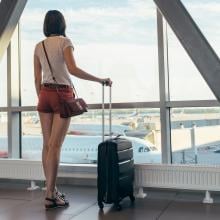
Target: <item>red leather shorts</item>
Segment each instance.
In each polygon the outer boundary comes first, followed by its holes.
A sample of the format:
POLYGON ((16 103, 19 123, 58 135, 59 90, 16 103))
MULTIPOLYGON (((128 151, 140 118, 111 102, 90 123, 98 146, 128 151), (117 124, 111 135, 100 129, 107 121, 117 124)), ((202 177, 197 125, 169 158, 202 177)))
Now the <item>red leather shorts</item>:
POLYGON ((65 99, 72 98, 74 97, 73 90, 73 89, 69 87, 67 88, 59 88, 59 94, 58 96, 58 94, 56 88, 45 87, 43 84, 40 91, 39 98, 37 107, 37 111, 44 113, 60 113, 60 100, 59 96, 60 94, 61 97, 65 99))

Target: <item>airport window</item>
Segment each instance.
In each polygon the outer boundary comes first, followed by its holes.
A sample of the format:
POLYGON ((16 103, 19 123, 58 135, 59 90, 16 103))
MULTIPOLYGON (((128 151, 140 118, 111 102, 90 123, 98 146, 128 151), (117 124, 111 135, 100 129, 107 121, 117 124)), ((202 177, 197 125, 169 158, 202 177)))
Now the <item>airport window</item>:
POLYGON ((220 32, 219 34, 220 25, 218 21, 220 17, 219 12, 220 2, 215 0, 204 1, 196 0, 193 1, 189 0, 183 0, 183 2, 185 6, 199 27, 202 32, 205 36, 218 55, 219 57, 220 55, 220 32))
MULTIPOLYGON (((21 56, 21 98, 22 106, 36 106, 37 102, 37 98, 34 86, 34 78, 32 61, 35 44, 44 38, 42 31, 42 26, 45 13, 50 9, 50 5, 60 10, 64 13, 67 21, 67 36, 72 39, 75 48, 74 53, 76 59, 79 66, 89 72, 100 77, 110 76, 114 82, 112 94, 112 102, 117 103, 148 102, 155 101, 159 101, 159 82, 158 73, 156 8, 154 3, 150 1, 145 2, 127 1, 114 3, 110 4, 105 1, 92 0, 88 5, 83 2, 78 3, 76 7, 71 8, 68 4, 48 0, 43 4, 33 1, 28 1, 20 20, 21 56), (128 31, 122 33, 121 29, 127 29, 128 31), (92 21, 88 17, 93 18, 92 21)), ((61 162, 76 163, 91 163, 97 160, 97 147, 101 140, 101 110, 92 110, 81 116, 73 117, 67 136, 63 145, 67 149, 62 151, 61 156, 61 162), (92 156, 91 160, 84 160, 83 155, 73 158, 67 151, 86 152, 89 143, 91 147, 90 153, 92 156), (88 140, 89 136, 96 136, 91 146, 88 140)), ((131 109, 113 110, 113 133, 131 136, 139 141, 145 141, 145 144, 154 146, 160 151, 160 121, 159 110, 147 109, 135 109, 131 109)), ((40 158, 39 150, 42 145, 41 129, 38 116, 36 112, 22 112, 22 154, 33 159, 40 158), (37 144, 34 144, 38 152, 30 152, 25 145, 26 141, 31 138, 35 139, 37 144)), ((95 83, 79 80, 74 77, 72 79, 80 96, 84 97, 87 102, 91 104, 101 102, 101 86, 95 83)), ((161 152, 159 152, 156 160, 150 158, 151 150, 148 155, 142 154, 136 162, 160 162, 161 152)), ((106 125, 105 130, 108 135, 108 126, 106 125)), ((109 113, 106 110, 106 119, 109 113)))
MULTIPOLYGON (((159 90, 157 44, 156 8, 153 1, 133 1, 111 2, 94 0, 87 4, 83 1, 72 8, 63 2, 48 0, 41 4, 37 1, 29 1, 20 20, 21 58, 22 148, 22 158, 41 160, 41 152, 43 143, 41 129, 38 114, 32 109, 37 103, 37 98, 34 86, 33 67, 33 53, 35 44, 44 38, 42 32, 42 27, 44 15, 51 5, 61 10, 65 15, 68 27, 67 34, 73 41, 75 48, 74 52, 78 65, 89 72, 101 77, 110 76, 113 81, 113 102, 115 106, 112 112, 112 131, 114 136, 119 134, 131 140, 134 148, 135 163, 161 163, 161 131, 159 105, 165 105, 159 102, 159 90), (140 107, 140 102, 147 104, 147 108, 140 107), (23 110, 25 106, 30 106, 30 110, 23 110)), ((218 139, 219 113, 220 109, 215 107, 205 108, 185 108, 184 104, 191 100, 212 100, 216 99, 175 35, 167 24, 170 102, 165 103, 166 108, 176 104, 172 101, 180 101, 181 108, 173 108, 171 112, 172 163, 211 164, 220 164, 218 157, 220 140, 218 139)), ((88 113, 73 118, 64 143, 61 155, 61 162, 72 163, 94 163, 97 159, 97 147, 101 140, 101 110, 91 109, 88 113), (85 153, 89 154, 85 160, 85 153)), ((220 53, 219 34, 219 24, 212 20, 218 20, 219 13, 212 6, 220 6, 213 0, 208 3, 212 5, 208 8, 206 2, 183 0, 183 2, 217 53, 220 53)), ((11 123, 7 116, 8 111, 7 104, 7 52, 0 63, 1 72, 0 77, 0 139, 0 153, 7 156, 8 146, 7 126, 11 123)), ((80 96, 84 97, 88 104, 101 103, 101 86, 95 83, 78 80, 74 77, 72 79, 80 96)), ((108 138, 108 112, 106 110, 105 137, 108 138)), ((17 113, 21 109, 12 108, 13 112, 17 113)), ((193 107, 195 102, 191 102, 193 107)))
POLYGON ((7 105, 7 53, 6 51, 1 61, 0 62, 0 71, 1 69, 0 78, 0 98, 1 96, 0 101, 0 107, 6 107, 7 105))
POLYGON ((212 92, 192 61, 171 29, 168 24, 167 28, 168 38, 168 54, 169 66, 170 98, 172 101, 189 100, 211 100, 216 99, 212 92))
POLYGON ((41 160, 41 153, 43 145, 42 132, 41 133, 40 121, 37 112, 22 112, 22 158, 25 159, 41 160))
MULTIPOLYGON (((112 126, 113 136, 120 134, 131 141, 134 149, 134 158, 136 163, 145 163, 149 162, 154 163, 161 163, 160 136, 160 118, 158 109, 112 109, 112 126), (138 150, 141 145, 142 151, 138 150)), ((92 111, 94 112, 89 112, 84 115, 84 118, 73 120, 71 123, 61 151, 61 162, 66 163, 94 163, 97 159, 97 148, 102 139, 101 134, 101 110, 92 111), (76 152, 80 153, 84 152, 86 153, 90 152, 90 153, 86 160, 84 156, 76 152), (74 155, 70 155, 72 151, 74 155)), ((22 158, 28 159, 41 160, 41 152, 43 144, 42 136, 39 118, 37 112, 22 112, 22 158)), ((108 134, 108 125, 106 125, 106 134, 108 134)))
MULTIPOLYGON (((110 76, 114 82, 113 91, 113 102, 134 102, 159 101, 158 59, 157 61, 157 35, 156 8, 153 1, 124 1, 110 4, 108 1, 90 0, 88 5, 85 1, 79 1, 73 8, 69 3, 67 4, 48 0, 43 4, 33 1, 28 1, 23 13, 20 21, 21 39, 21 61, 22 105, 29 106, 36 105, 37 99, 34 86, 33 69, 32 61, 35 44, 44 38, 42 31, 42 27, 44 16, 47 10, 51 9, 51 5, 64 13, 67 21, 67 36, 72 39, 75 47, 74 53, 78 64, 81 68, 96 75, 101 77, 110 76)), ((101 86, 95 83, 81 80, 74 77, 72 79, 80 96, 84 97, 88 103, 100 103, 101 99, 101 86)))
POLYGON ((172 157, 173 163, 191 164, 197 164, 220 165, 220 159, 219 155, 220 149, 220 135, 219 137, 220 129, 220 107, 211 107, 209 108, 178 108, 172 109, 172 114, 171 118, 172 122, 172 157))
POLYGON ((7 158, 8 156, 8 135, 7 128, 8 128, 7 124, 8 120, 7 113, 5 112, 0 112, 0 158, 7 158))

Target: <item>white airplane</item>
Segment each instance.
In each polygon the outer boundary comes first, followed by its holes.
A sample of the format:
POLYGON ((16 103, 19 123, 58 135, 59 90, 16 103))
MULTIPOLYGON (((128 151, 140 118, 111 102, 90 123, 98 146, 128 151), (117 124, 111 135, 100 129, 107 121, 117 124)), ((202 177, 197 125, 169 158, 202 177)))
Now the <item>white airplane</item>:
MULTIPOLYGON (((102 141, 102 136, 95 136, 73 135, 67 135, 64 143, 61 150, 61 162, 66 163, 97 163, 97 156, 98 146, 102 141)), ((154 145, 147 141, 139 138, 124 136, 119 136, 127 139, 132 142, 134 159, 134 163, 161 163, 161 154, 154 145)), ((22 139, 22 155, 23 159, 41 160, 42 144, 42 136, 24 136, 22 139)), ((2 153, 2 157, 7 157, 5 150, 0 144, 0 152, 2 153)), ((0 137, 0 143, 3 143, 3 142, 0 137)))

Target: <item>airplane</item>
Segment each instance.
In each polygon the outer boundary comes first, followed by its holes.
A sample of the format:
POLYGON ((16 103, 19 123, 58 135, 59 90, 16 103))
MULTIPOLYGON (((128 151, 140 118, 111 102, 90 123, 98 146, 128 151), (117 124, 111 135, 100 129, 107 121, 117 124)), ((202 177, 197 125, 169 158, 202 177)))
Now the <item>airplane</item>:
MULTIPOLYGON (((97 158, 98 146, 102 141, 102 136, 74 135, 67 135, 63 144, 61 151, 61 163, 78 163, 82 164, 84 163, 89 164, 93 163, 93 164, 97 163, 97 158)), ((134 163, 161 163, 161 154, 154 145, 150 143, 150 142, 140 138, 124 136, 119 136, 127 139, 132 142, 134 159, 134 163)), ((22 158, 24 159, 41 160, 42 144, 42 136, 26 136, 28 135, 22 137, 22 158)), ((4 146, 6 146, 6 137, 4 141, 0 136, 0 156, 7 158, 7 152, 4 146)), ((105 137, 106 139, 109 137, 105 137)))
MULTIPOLYGON (((102 125, 98 124, 81 124, 73 123, 75 124, 70 124, 68 132, 68 134, 74 134, 91 135, 91 136, 96 135, 101 135, 102 131, 102 125)), ((112 125, 112 131, 117 134, 124 134, 126 130, 127 131, 131 130, 130 126, 126 125, 112 125)), ((109 126, 107 123, 104 127, 105 132, 108 132, 109 130, 109 126)))
POLYGON ((125 114, 123 112, 122 114, 118 114, 116 115, 117 119, 131 119, 137 116, 138 116, 138 113, 139 115, 137 108, 134 112, 125 114))

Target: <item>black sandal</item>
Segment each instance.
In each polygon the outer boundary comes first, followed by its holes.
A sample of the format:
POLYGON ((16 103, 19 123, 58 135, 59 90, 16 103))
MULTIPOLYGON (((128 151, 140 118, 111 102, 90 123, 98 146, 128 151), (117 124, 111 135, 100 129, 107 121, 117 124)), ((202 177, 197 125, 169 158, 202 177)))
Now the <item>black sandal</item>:
POLYGON ((59 192, 57 194, 56 192, 56 197, 58 197, 62 200, 68 205, 69 205, 69 201, 66 199, 66 195, 59 192))
MULTIPOLYGON (((58 190, 56 186, 55 185, 55 190, 56 196, 57 196, 62 199, 65 200, 66 195, 63 193, 59 191, 58 190)), ((45 188, 46 186, 47 188, 46 184, 46 180, 44 183, 45 188)))
POLYGON ((56 193, 56 196, 60 197, 61 199, 65 200, 66 195, 65 194, 58 191, 58 190, 54 193, 56 193))
POLYGON ((69 206, 69 202, 67 202, 64 200, 63 199, 64 203, 65 204, 61 204, 57 203, 57 198, 50 198, 46 197, 45 200, 48 201, 52 202, 52 204, 45 204, 45 208, 46 210, 58 208, 64 208, 68 206, 69 206))

